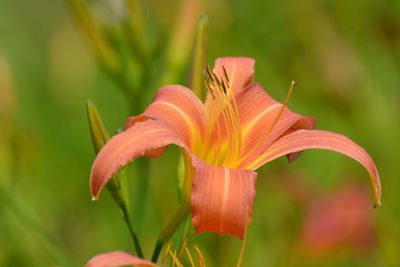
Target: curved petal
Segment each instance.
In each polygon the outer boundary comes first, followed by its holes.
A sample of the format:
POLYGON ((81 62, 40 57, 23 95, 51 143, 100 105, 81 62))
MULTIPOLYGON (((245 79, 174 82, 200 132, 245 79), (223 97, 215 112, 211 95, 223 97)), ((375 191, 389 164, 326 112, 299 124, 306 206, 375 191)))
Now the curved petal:
POLYGON ((241 123, 242 133, 242 158, 238 168, 246 166, 252 162, 270 146, 275 140, 294 127, 302 128, 308 126, 307 119, 285 107, 282 113, 281 111, 283 104, 277 101, 267 94, 260 84, 255 83, 250 85, 247 89, 238 95, 236 99, 241 123))
POLYGON ((141 156, 145 155, 146 152, 156 150, 170 144, 175 144, 186 149, 188 144, 176 132, 163 122, 151 119, 146 121, 138 123, 124 131, 111 138, 99 152, 94 162, 91 170, 90 185, 92 196, 96 199, 104 186, 119 169, 131 161, 141 156))
POLYGON ((256 169, 266 163, 282 156, 307 149, 325 149, 337 152, 345 155, 359 162, 369 173, 373 187, 375 204, 380 206, 381 192, 381 187, 379 175, 376 167, 372 159, 364 149, 345 136, 331 132, 315 130, 299 130, 291 134, 285 136, 279 139, 269 147, 267 151, 252 165, 248 168, 256 169))
MULTIPOLYGON (((314 130, 316 127, 316 121, 314 117, 312 116, 304 116, 298 121, 288 130, 280 137, 282 137, 289 134, 294 132, 294 131, 302 129, 309 130, 314 130)), ((298 151, 300 152, 297 152, 286 155, 287 158, 289 163, 293 162, 294 161, 299 157, 302 152, 303 151, 298 151)))
POLYGON ((195 169, 195 174, 193 178, 193 182, 191 202, 192 208, 192 222, 195 227, 197 233, 210 232, 233 235, 243 239, 245 228, 250 224, 250 220, 253 213, 253 201, 255 194, 255 184, 257 175, 254 171, 248 170, 234 170, 220 166, 211 166, 198 159, 193 158, 192 163, 195 169), (249 216, 247 220, 245 216, 249 216))
MULTIPOLYGON (((136 124, 136 123, 145 121, 150 119, 152 119, 147 116, 142 114, 137 116, 132 116, 127 119, 125 123, 125 130, 131 127, 136 124)), ((164 152, 166 148, 167 147, 160 147, 162 148, 153 149, 145 152, 143 156, 153 159, 160 157, 164 152)))
POLYGON ((203 104, 191 90, 179 85, 171 85, 160 88, 153 101, 141 115, 131 117, 126 121, 126 126, 130 126, 139 121, 145 120, 146 117, 156 119, 167 124, 178 133, 185 142, 192 148, 197 139, 198 140, 204 137, 207 123, 207 118, 203 104))
POLYGON ((125 252, 121 251, 116 251, 112 252, 109 252, 97 255, 90 259, 88 263, 84 267, 111 267, 123 266, 146 267, 156 267, 159 266, 151 262, 131 255, 125 252))

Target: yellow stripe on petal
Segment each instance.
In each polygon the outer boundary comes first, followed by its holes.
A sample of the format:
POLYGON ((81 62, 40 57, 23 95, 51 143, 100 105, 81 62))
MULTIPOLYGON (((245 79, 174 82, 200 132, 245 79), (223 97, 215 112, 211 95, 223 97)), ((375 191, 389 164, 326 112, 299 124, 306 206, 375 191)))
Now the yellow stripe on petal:
POLYGON ((242 129, 243 136, 246 136, 250 131, 253 128, 261 121, 266 117, 270 116, 271 113, 279 109, 282 105, 283 104, 277 103, 275 104, 270 105, 272 106, 268 106, 257 115, 255 117, 251 118, 251 121, 245 124, 245 125, 242 129))

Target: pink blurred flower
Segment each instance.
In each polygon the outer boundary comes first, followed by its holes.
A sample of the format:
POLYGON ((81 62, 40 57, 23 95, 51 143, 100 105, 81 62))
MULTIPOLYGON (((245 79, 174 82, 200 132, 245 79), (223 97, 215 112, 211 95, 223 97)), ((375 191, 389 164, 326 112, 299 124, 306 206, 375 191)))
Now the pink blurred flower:
POLYGON ((356 185, 349 185, 335 192, 329 196, 318 200, 315 200, 308 210, 306 215, 304 228, 301 237, 302 248, 309 254, 315 257, 326 255, 330 253, 348 249, 362 251, 366 251, 372 246, 374 238, 374 231, 372 209, 370 206, 370 198, 368 193, 363 187, 356 185))

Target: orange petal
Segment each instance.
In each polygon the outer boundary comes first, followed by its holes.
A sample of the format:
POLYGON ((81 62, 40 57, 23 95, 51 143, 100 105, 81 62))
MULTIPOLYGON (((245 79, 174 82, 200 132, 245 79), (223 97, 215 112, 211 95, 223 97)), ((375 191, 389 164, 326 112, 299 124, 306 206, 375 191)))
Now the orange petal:
POLYGON ((225 57, 216 59, 215 64, 213 71, 217 76, 219 78, 223 78, 225 75, 223 70, 223 66, 227 73, 233 92, 236 94, 243 90, 253 79, 254 73, 255 60, 251 58, 245 57, 225 57))
POLYGON ((125 129, 127 129, 132 126, 136 123, 138 122, 142 122, 147 120, 150 119, 148 116, 141 114, 140 115, 134 116, 129 117, 125 122, 125 129))
POLYGON ((380 206, 381 192, 381 187, 379 175, 376 167, 372 159, 364 149, 345 136, 331 132, 315 130, 299 130, 291 134, 285 136, 279 139, 269 147, 267 151, 252 165, 248 168, 256 169, 266 163, 282 156, 307 149, 325 149, 337 152, 345 155, 359 162, 363 166, 364 166, 370 175, 373 188, 375 204, 380 206))
POLYGON ((204 137, 207 123, 207 118, 203 104, 191 90, 179 85, 170 85, 162 88, 158 91, 153 101, 146 109, 142 115, 159 120, 164 122, 177 132, 186 143, 192 148, 195 141, 196 140, 204 137))
POLYGON ((208 232, 213 232, 221 234, 228 234, 243 238, 245 227, 249 225, 253 210, 253 199, 255 195, 255 184, 257 175, 254 171, 248 170, 234 170, 220 166, 211 166, 194 157, 192 163, 195 169, 195 174, 193 178, 193 182, 191 202, 192 208, 192 222, 195 227, 197 233, 208 232), (245 216, 249 216, 247 220, 245 216))
POLYGON ((89 261, 84 267, 111 267, 124 266, 145 267, 156 267, 159 266, 151 262, 131 255, 125 252, 119 251, 112 252, 104 253, 93 257, 89 261))
MULTIPOLYGON (((316 127, 316 121, 314 117, 310 116, 303 116, 300 120, 295 123, 291 128, 284 133, 281 137, 289 134, 294 132, 294 131, 302 129, 309 130, 314 130, 316 127)), ((286 155, 287 158, 289 163, 293 162, 294 161, 299 157, 302 152, 302 151, 298 152, 297 152, 286 155)))
POLYGON ((296 125, 301 126, 305 125, 303 117, 300 115, 291 111, 287 108, 284 109, 280 116, 278 121, 276 121, 283 104, 277 101, 267 94, 260 84, 255 83, 251 85, 244 91, 237 96, 236 100, 238 107, 242 131, 242 163, 238 166, 240 168, 249 164, 249 162, 253 161, 262 153, 278 138, 283 134, 296 125))
POLYGON ((187 148, 187 145, 177 133, 167 125, 162 122, 155 120, 148 120, 143 122, 137 123, 133 126, 111 138, 99 152, 93 164, 91 172, 90 183, 91 191, 93 198, 97 199, 101 190, 104 186, 119 169, 131 161, 141 156, 145 155, 146 152, 156 150, 171 144, 175 144, 181 147, 187 148))
MULTIPOLYGON (((125 129, 127 129, 132 126, 139 122, 142 122, 147 120, 150 119, 148 116, 142 114, 137 116, 132 116, 127 119, 125 123, 125 129)), ((153 149, 145 152, 145 153, 143 156, 153 159, 160 157, 164 152, 166 148, 167 147, 160 147, 162 148, 153 149)))

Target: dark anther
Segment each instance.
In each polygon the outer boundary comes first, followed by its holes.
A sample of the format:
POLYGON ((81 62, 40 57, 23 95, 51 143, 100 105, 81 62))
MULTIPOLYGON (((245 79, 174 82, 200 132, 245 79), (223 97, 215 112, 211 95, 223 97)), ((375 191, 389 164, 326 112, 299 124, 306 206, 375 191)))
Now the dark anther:
POLYGON ((229 86, 230 83, 227 72, 224 66, 222 64, 222 67, 225 79, 227 82, 229 86))

